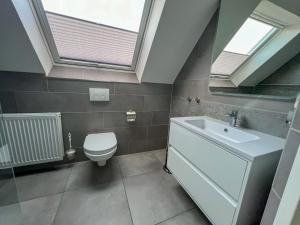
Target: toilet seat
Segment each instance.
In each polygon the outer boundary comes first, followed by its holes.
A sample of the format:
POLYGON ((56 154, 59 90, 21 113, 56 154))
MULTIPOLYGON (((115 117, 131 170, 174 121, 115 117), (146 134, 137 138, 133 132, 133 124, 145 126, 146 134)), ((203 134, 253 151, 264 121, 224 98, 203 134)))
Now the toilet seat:
POLYGON ((100 155, 107 154, 111 152, 116 150, 117 144, 117 140, 115 135, 113 132, 110 132, 106 133, 102 133, 90 134, 86 136, 84 143, 84 151, 90 155, 100 155))

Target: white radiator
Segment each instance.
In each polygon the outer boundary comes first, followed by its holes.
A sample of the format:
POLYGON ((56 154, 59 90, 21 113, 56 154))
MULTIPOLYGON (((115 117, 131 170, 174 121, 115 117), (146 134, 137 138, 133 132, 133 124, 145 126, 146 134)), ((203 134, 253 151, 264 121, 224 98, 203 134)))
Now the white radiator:
POLYGON ((20 166, 41 163, 53 161, 62 160, 64 153, 62 136, 61 113, 19 113, 17 114, 0 114, 0 167, 20 166))

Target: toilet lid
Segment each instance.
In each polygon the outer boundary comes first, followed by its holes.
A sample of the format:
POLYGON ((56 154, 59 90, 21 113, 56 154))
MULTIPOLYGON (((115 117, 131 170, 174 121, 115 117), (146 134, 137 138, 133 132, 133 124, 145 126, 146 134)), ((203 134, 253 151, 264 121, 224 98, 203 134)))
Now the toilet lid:
POLYGON ((84 144, 84 149, 90 153, 90 154, 94 154, 105 153, 116 147, 117 143, 116 137, 114 133, 113 132, 109 132, 107 133, 100 133, 90 134, 86 136, 84 144))

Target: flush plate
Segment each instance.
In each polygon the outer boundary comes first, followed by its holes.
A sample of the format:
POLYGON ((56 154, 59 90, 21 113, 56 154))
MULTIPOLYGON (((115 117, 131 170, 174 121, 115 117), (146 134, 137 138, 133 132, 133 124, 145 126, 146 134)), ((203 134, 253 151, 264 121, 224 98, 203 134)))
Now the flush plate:
POLYGON ((90 101, 109 101, 109 89, 103 88, 89 88, 89 93, 90 101))

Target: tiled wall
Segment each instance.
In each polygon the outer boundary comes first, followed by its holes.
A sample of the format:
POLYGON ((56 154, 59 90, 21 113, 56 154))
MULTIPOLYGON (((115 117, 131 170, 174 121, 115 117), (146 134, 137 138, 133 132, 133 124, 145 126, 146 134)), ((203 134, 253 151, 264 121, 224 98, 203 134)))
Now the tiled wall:
POLYGON ((212 95, 209 90, 208 85, 211 61, 211 56, 217 19, 218 18, 214 17, 191 54, 177 78, 174 85, 173 90, 171 109, 171 116, 206 115, 223 120, 227 120, 228 119, 226 115, 232 110, 239 110, 239 121, 242 126, 254 129, 274 135, 282 137, 286 137, 288 131, 288 127, 285 121, 286 121, 287 112, 292 109, 293 102, 283 102, 272 100, 265 100, 253 98, 232 97, 212 95), (194 98, 198 96, 200 99, 200 105, 193 101, 190 103, 186 100, 188 96, 192 96, 194 98))
POLYGON ((282 154, 272 187, 264 214, 261 225, 272 225, 274 221, 278 208, 280 202, 283 194, 284 189, 286 185, 297 151, 300 144, 300 107, 299 104, 291 127, 289 131, 285 147, 282 154))
POLYGON ((74 80, 67 80, 50 78, 46 79, 44 75, 6 72, 0 72, 0 100, 2 104, 4 112, 34 113, 35 112, 62 112, 63 131, 65 142, 65 148, 68 148, 67 133, 71 131, 73 139, 73 146, 79 150, 79 154, 77 160, 85 160, 82 149, 85 135, 92 132, 100 132, 113 131, 117 134, 118 146, 117 155, 125 154, 162 148, 166 146, 167 138, 169 115, 169 111, 172 86, 163 84, 137 84, 106 82, 98 82, 74 80), (89 87, 102 87, 110 89, 110 102, 90 102, 88 92, 89 87), (130 124, 126 122, 125 112, 130 109, 137 111, 137 122, 130 124))

